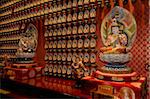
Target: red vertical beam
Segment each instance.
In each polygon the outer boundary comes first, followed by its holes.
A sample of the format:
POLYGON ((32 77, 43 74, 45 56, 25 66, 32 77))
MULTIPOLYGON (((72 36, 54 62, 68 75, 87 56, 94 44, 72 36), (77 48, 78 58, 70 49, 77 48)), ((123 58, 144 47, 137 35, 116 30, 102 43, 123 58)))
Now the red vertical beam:
MULTIPOLYGON (((36 19, 33 21, 33 24, 35 24, 36 27, 38 31, 38 39, 40 34, 39 32, 39 26, 38 25, 39 24, 39 21, 36 19)), ((35 54, 34 60, 36 63, 38 63, 38 57, 37 56, 38 54, 37 54, 37 50, 38 50, 38 44, 37 44, 36 53, 35 54)), ((39 43, 39 42, 38 42, 39 43)))
POLYGON ((112 10, 114 6, 114 4, 113 0, 110 0, 111 8, 112 10))
POLYGON ((44 62, 45 56, 45 51, 44 46, 45 42, 44 33, 43 24, 44 26, 43 19, 41 18, 36 18, 36 21, 35 19, 34 23, 38 30, 38 43, 35 56, 34 59, 35 62, 38 63, 39 66, 45 66, 45 60, 44 62))
POLYGON ((123 0, 119 0, 119 6, 122 7, 123 7, 123 0))
POLYGON ((44 47, 45 43, 44 30, 44 25, 43 20, 40 16, 39 23, 39 30, 38 43, 38 47, 37 52, 38 62, 40 66, 45 66, 45 59, 44 61, 45 57, 45 51, 44 47))
POLYGON ((134 9, 132 2, 132 0, 130 0, 128 1, 129 5, 129 9, 131 13, 133 13, 134 9))

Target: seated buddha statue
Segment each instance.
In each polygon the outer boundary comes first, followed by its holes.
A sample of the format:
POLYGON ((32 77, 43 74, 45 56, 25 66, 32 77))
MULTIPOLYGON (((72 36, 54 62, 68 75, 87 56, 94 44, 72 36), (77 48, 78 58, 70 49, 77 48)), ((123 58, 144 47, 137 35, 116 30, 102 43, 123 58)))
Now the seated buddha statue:
POLYGON ((16 53, 21 54, 25 54, 26 52, 26 54, 30 53, 34 53, 35 49, 36 51, 37 42, 37 38, 38 34, 37 36, 37 31, 36 27, 32 24, 28 24, 30 25, 28 26, 26 32, 22 34, 21 34, 19 42, 19 45, 18 52, 16 53))
POLYGON ((17 63, 29 63, 33 62, 33 59, 32 58, 34 57, 37 45, 37 40, 38 34, 37 34, 38 32, 36 28, 33 24, 29 24, 29 26, 27 28, 26 32, 21 34, 20 39, 18 45, 17 54, 16 52, 17 59, 17 63))
POLYGON ((106 53, 111 53, 109 54, 114 53, 126 53, 127 51, 126 47, 128 43, 128 39, 126 33, 122 30, 124 29, 124 25, 120 22, 118 21, 116 16, 112 19, 111 28, 111 33, 107 34, 109 33, 107 33, 105 42, 104 43, 105 47, 103 47, 99 50, 101 50, 101 52, 106 53))
POLYGON ((20 46, 19 51, 20 53, 24 52, 28 53, 33 52, 34 47, 35 49, 35 44, 36 42, 34 38, 33 40, 33 37, 28 38, 26 37, 22 37, 20 40, 19 44, 20 46))

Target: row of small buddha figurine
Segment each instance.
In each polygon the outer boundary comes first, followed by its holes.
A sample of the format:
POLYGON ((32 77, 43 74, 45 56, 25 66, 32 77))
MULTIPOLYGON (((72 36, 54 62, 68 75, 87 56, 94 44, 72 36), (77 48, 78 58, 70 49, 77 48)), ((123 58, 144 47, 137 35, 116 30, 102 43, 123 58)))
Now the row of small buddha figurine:
POLYGON ((1 32, 0 35, 1 39, 4 38, 2 39, 7 38, 16 38, 16 37, 21 35, 23 33, 23 29, 21 30, 14 31, 8 32, 1 32))
MULTIPOLYGON (((62 62, 60 61, 65 62, 65 61, 68 62, 66 61, 70 62, 75 60, 75 56, 78 54, 76 52, 72 53, 71 52, 65 53, 67 52, 62 53, 60 52, 56 52, 54 53, 47 53, 45 57, 45 60, 48 61, 58 61, 62 62)), ((91 64, 95 63, 97 58, 96 53, 92 52, 90 53, 84 52, 86 53, 81 52, 80 51, 79 56, 83 61, 85 63, 91 63, 91 64)))
MULTIPOLYGON (((14 7, 14 12, 20 11, 26 9, 39 5, 45 3, 44 6, 45 7, 49 7, 53 5, 58 9, 60 9, 63 5, 63 8, 69 8, 73 6, 75 7, 77 4, 80 5, 92 3, 94 3, 97 1, 95 0, 78 0, 80 1, 76 0, 71 1, 73 0, 13 0, 15 1, 10 1, 4 4, 0 7, 5 14, 2 15, 6 15, 8 14, 7 12, 11 10, 9 7, 14 7)), ((101 0, 97 0, 100 2, 101 2, 101 0)))
POLYGON ((19 24, 18 25, 14 25, 7 27, 1 28, 0 31, 1 33, 5 32, 9 32, 19 30, 20 27, 19 24))
POLYGON ((61 35, 65 35, 69 34, 67 35, 73 34, 92 33, 96 32, 96 23, 94 19, 91 19, 91 21, 86 21, 88 20, 83 21, 79 21, 71 23, 65 23, 61 24, 51 25, 48 27, 46 27, 45 34, 45 36, 52 36, 61 35))
MULTIPOLYGON (((8 23, 22 20, 32 18, 36 16, 42 16, 46 14, 51 13, 57 12, 57 11, 59 7, 56 6, 58 5, 54 6, 53 7, 52 3, 50 7, 47 6, 45 9, 45 5, 47 5, 47 3, 42 3, 44 4, 41 4, 37 6, 31 7, 29 5, 29 8, 23 9, 21 11, 13 12, 12 10, 13 14, 9 14, 4 16, 0 15, 3 17, 1 17, 1 21, 0 24, 6 24, 8 23), (12 17, 13 16, 15 17, 12 17)), ((66 1, 65 3, 64 1, 65 5, 63 5, 60 9, 61 12, 61 9, 67 9, 66 1)), ((68 5, 70 6, 70 4, 68 1, 68 5)), ((16 6, 18 5, 15 5, 15 7, 20 8, 16 6)), ((81 9, 82 11, 82 7, 81 5, 81 9)), ((53 3, 52 1, 49 2, 53 3)), ((69 1, 72 2, 71 0, 69 1)), ((78 1, 81 2, 80 0, 78 1)), ((75 1, 77 0, 73 0, 75 1)), ((20 6, 22 6, 21 4, 20 6)), ((76 9, 76 6, 75 7, 76 9)))
POLYGON ((55 49, 59 48, 57 49, 62 48, 95 48, 96 46, 96 39, 95 38, 91 38, 91 39, 86 38, 84 39, 80 38, 77 40, 78 39, 70 40, 72 39, 64 40, 59 39, 61 40, 52 40, 49 42, 48 40, 45 45, 45 49, 49 48, 51 49, 55 49))
POLYGON ((76 8, 65 10, 55 13, 56 12, 52 13, 48 14, 50 15, 46 15, 45 22, 44 24, 47 25, 55 24, 59 23, 70 22, 80 20, 92 18, 96 17, 96 6, 92 6, 91 8, 88 8, 88 5, 86 8, 80 7, 78 9, 76 8))
MULTIPOLYGON (((67 78, 72 79, 76 79, 75 75, 76 77, 76 75, 74 71, 74 68, 72 66, 68 66, 64 65, 65 66, 57 65, 53 65, 55 66, 51 65, 47 66, 49 65, 47 65, 44 70, 45 75, 50 76, 64 77, 67 78)), ((85 76, 92 75, 92 73, 96 71, 96 69, 94 68, 86 68, 86 71, 82 70, 78 72, 80 72, 80 75, 78 75, 78 78, 81 78, 85 76)))

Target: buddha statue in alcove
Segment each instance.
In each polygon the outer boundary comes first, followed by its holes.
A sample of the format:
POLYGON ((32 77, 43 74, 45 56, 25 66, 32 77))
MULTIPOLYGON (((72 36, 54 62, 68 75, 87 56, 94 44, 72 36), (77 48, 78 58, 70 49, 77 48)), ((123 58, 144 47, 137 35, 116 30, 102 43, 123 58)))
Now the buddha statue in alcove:
POLYGON ((33 63, 33 59, 32 58, 34 57, 36 48, 37 46, 37 36, 38 36, 36 27, 32 24, 28 24, 30 25, 28 26, 26 32, 21 35, 19 43, 19 47, 18 47, 17 51, 16 55, 17 53, 17 63, 33 63))
POLYGON ((103 20, 102 22, 101 29, 101 35, 102 41, 104 46, 100 48, 100 60, 105 63, 107 64, 99 69, 102 70, 100 71, 107 73, 120 74, 124 74, 131 73, 132 71, 132 69, 126 66, 125 63, 128 63, 131 59, 132 55, 130 52, 130 50, 132 47, 133 42, 135 38, 136 30, 136 23, 134 18, 130 12, 129 12, 125 9, 118 6, 116 6, 109 12, 103 20))

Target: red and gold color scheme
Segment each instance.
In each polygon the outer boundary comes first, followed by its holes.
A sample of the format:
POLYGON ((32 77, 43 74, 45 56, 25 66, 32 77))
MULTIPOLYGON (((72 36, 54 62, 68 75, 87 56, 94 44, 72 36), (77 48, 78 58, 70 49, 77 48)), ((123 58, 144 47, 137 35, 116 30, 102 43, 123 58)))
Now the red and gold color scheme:
MULTIPOLYGON (((38 67, 24 68, 17 68, 5 67, 4 70, 5 77, 10 79, 23 80, 33 78, 42 76, 42 74, 43 66, 36 66, 38 67)), ((26 65, 27 67, 27 64, 26 65)))
POLYGON ((93 99, 101 98, 105 98, 120 99, 139 99, 144 98, 142 99, 146 98, 146 89, 145 91, 146 85, 146 79, 144 77, 138 78, 140 79, 134 82, 113 82, 104 80, 100 80, 93 77, 86 77, 83 79, 89 83, 89 85, 93 83, 96 85, 94 89, 91 90, 92 96, 93 99))
MULTIPOLYGON (((122 98, 124 97, 124 93, 135 93, 136 98, 142 97, 143 87, 139 87, 139 85, 144 85, 145 78, 141 80, 139 75, 148 77, 147 69, 144 67, 149 66, 149 43, 148 39, 149 35, 149 26, 148 21, 149 11, 148 0, 15 0, 11 1, 9 0, 5 0, 4 4, 0 8, 3 11, 0 15, 0 65, 4 63, 4 56, 6 55, 9 57, 8 64, 11 68, 5 68, 9 71, 5 74, 11 75, 11 79, 23 79, 24 77, 29 78, 29 73, 33 77, 35 70, 38 66, 42 66, 41 68, 45 66, 44 70, 48 76, 56 76, 65 78, 62 80, 50 78, 49 80, 38 78, 23 80, 19 80, 22 82, 30 83, 30 85, 40 86, 46 89, 48 84, 49 89, 61 90, 59 92, 65 93, 69 92, 75 95, 81 94, 81 90, 73 90, 69 87, 64 86, 68 84, 63 80, 68 77, 73 79, 74 77, 71 71, 71 65, 74 55, 76 54, 83 59, 84 63, 88 70, 88 75, 92 75, 97 78, 85 79, 89 81, 87 82, 93 81, 89 85, 93 87, 96 84, 98 84, 96 91, 99 90, 105 93, 109 90, 111 93, 111 95, 116 92, 115 96, 122 98), (126 71, 116 72, 109 72, 101 67, 105 65, 105 63, 99 60, 99 49, 103 52, 111 52, 109 48, 105 51, 101 49, 103 46, 102 41, 101 30, 100 28, 105 17, 115 6, 118 6, 128 10, 128 11, 134 15, 137 26, 136 38, 130 50, 132 54, 132 60, 126 65, 132 68, 126 71), (15 64, 17 55, 15 54, 17 51, 19 40, 19 36, 24 33, 25 33, 29 24, 33 24, 37 29, 38 33, 37 42, 37 46, 33 60, 37 65, 37 67, 27 65, 22 67, 31 67, 29 68, 21 68, 23 64, 15 66, 15 68, 12 68, 15 64), (94 72, 97 70, 101 70, 103 72, 94 72), (46 87, 41 86, 45 83, 46 87), (105 76, 105 80, 98 80, 104 78, 105 76), (24 75, 19 77, 18 74, 24 75), (26 73, 23 74, 24 69, 26 73), (112 80, 118 82, 111 82, 112 80), (31 74, 28 72, 31 71, 31 74)), ((120 49, 114 49, 118 52, 127 52, 124 48, 120 49)), ((133 94, 129 94, 128 96, 132 98, 133 94)), ((70 83, 74 83, 71 80, 70 83)), ((91 89, 86 89, 89 91, 91 89)), ((80 95, 81 97, 84 95, 80 95)))

